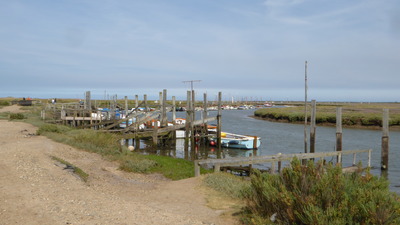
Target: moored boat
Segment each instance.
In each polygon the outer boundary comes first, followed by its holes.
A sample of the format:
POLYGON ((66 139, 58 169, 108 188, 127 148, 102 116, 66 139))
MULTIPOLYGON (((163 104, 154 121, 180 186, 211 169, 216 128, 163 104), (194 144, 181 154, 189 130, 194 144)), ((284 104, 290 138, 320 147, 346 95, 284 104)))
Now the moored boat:
MULTIPOLYGON (((244 135, 236 134, 231 133, 221 132, 221 146, 226 148, 247 149, 256 149, 260 146, 261 142, 259 137, 255 136, 244 135)), ((210 145, 216 145, 216 138, 212 138, 210 141, 210 145)))

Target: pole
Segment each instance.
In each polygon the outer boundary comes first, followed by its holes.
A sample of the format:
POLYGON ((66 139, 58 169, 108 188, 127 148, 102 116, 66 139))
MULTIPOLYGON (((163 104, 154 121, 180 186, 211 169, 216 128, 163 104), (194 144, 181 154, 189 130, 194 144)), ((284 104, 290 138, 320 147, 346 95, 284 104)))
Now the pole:
POLYGON ((387 170, 390 168, 388 167, 389 161, 389 109, 383 109, 382 129, 382 145, 381 156, 382 160, 381 165, 381 170, 387 170))
POLYGON ((307 83, 307 61, 305 61, 305 94, 304 111, 305 118, 304 121, 304 153, 306 153, 308 152, 307 139, 307 88, 308 90, 307 83))

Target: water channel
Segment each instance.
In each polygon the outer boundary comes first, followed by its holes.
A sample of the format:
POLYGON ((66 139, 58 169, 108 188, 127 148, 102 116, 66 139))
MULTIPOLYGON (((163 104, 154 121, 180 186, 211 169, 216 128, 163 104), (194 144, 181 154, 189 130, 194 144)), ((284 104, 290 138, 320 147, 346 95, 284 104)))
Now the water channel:
MULTIPOLYGON (((280 123, 257 119, 250 117, 254 114, 254 110, 222 110, 222 130, 226 132, 241 134, 246 134, 261 137, 262 144, 258 150, 223 149, 220 153, 214 148, 206 146, 196 150, 196 158, 215 158, 240 157, 252 155, 273 155, 278 153, 287 154, 304 152, 304 125, 298 124, 280 123)), ((380 164, 381 162, 381 140, 382 132, 378 130, 350 129, 343 129, 343 150, 372 149, 371 172, 375 175, 381 176, 380 164)), ((400 163, 397 163, 400 147, 400 131, 390 131, 390 148, 388 178, 390 182, 390 189, 400 194, 400 163)), ((318 126, 316 130, 316 152, 335 151, 336 133, 336 127, 324 127, 318 126)), ((160 150, 152 151, 147 153, 151 153, 167 155, 174 157, 190 159, 192 154, 184 151, 183 139, 177 140, 176 149, 160 150)), ((367 153, 357 154, 357 161, 362 161, 363 165, 367 165, 367 153)), ((343 165, 351 165, 353 159, 352 155, 343 156, 343 165)), ((186 112, 177 112, 177 118, 186 118, 186 112)), ((208 116, 215 116, 217 112, 212 110, 208 116)), ((196 113, 197 119, 201 118, 201 112, 196 113)), ((336 157, 331 159, 326 158, 327 161, 336 161, 336 157)), ((260 167, 265 167, 270 165, 257 165, 260 167)), ((145 148, 139 151, 145 152, 145 148)))

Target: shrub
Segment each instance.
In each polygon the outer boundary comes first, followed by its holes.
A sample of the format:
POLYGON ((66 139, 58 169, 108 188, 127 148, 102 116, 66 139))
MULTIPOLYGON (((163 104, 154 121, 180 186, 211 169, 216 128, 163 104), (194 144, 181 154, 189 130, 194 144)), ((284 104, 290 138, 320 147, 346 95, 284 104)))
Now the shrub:
POLYGON ((358 173, 348 174, 343 174, 340 167, 329 165, 326 167, 321 164, 316 165, 311 161, 305 166, 301 165, 299 160, 294 160, 291 164, 291 168, 284 168, 281 175, 262 174, 256 170, 251 179, 251 185, 245 196, 247 200, 247 205, 243 219, 246 224, 270 224, 272 219, 278 224, 400 224, 400 202, 398 196, 389 192, 388 185, 388 181, 383 178, 378 178, 371 175, 368 170, 364 176, 358 173))
POLYGON ((36 133, 38 134, 36 135, 40 135, 46 132, 61 133, 61 131, 57 125, 51 124, 42 124, 44 125, 40 126, 36 133))
POLYGON ((9 118, 11 120, 20 120, 25 119, 25 116, 21 113, 10 113, 9 118))
POLYGON ((204 178, 204 182, 207 186, 212 188, 233 198, 238 198, 240 199, 244 197, 245 190, 249 188, 249 182, 244 181, 243 179, 237 176, 228 173, 224 173, 220 172, 222 173, 215 173, 209 174, 204 178))
POLYGON ((4 100, 0 101, 0 106, 8 106, 11 104, 7 101, 2 101, 4 100))

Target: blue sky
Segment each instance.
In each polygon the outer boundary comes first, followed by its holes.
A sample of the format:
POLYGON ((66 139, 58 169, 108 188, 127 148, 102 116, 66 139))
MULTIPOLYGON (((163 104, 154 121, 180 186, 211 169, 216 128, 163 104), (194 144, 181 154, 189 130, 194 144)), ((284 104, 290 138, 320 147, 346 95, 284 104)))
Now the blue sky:
POLYGON ((189 80, 202 80, 193 84, 200 99, 205 92, 211 97, 221 90, 225 99, 234 99, 248 98, 270 100, 304 100, 304 63, 308 60, 308 98, 320 101, 400 101, 400 0, 250 0, 171 0, 167 1, 157 0, 140 1, 130 0, 72 0, 68 1, 36 0, 0 1, 0 71, 2 79, 0 86, 0 97, 66 97, 81 98, 85 90, 91 90, 94 97, 101 98, 108 94, 158 96, 158 92, 167 89, 169 94, 184 99, 190 85, 182 82, 189 80))

